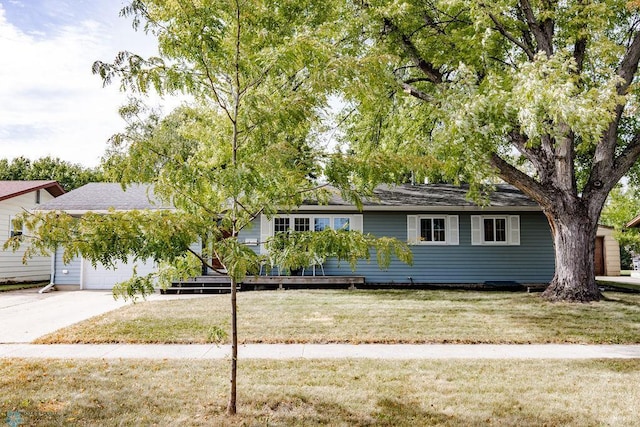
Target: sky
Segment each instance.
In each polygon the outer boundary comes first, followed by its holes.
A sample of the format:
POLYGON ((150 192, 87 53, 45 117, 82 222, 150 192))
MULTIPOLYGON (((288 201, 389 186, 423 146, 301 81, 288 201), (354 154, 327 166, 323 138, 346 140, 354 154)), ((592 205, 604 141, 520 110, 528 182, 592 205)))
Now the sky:
MULTIPOLYGON (((132 29, 130 18, 119 17, 119 11, 127 2, 119 0, 0 0, 0 158, 12 159, 19 156, 35 159, 46 156, 58 157, 63 160, 89 167, 98 166, 110 136, 124 129, 124 122, 118 114, 118 108, 126 103, 128 94, 121 92, 117 81, 104 88, 100 77, 92 74, 91 68, 94 61, 111 62, 119 51, 128 50, 146 57, 158 54, 154 37, 132 29)), ((164 105, 172 100, 156 100, 151 104, 164 105)))

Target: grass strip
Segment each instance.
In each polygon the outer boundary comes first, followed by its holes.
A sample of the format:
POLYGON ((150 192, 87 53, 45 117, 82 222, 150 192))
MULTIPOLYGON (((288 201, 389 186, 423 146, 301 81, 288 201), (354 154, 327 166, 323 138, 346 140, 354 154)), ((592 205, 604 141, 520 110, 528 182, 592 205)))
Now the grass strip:
MULTIPOLYGON (((539 343, 624 344, 640 342, 640 294, 607 292, 601 302, 586 304, 547 303, 539 295, 515 292, 485 292, 438 290, 425 291, 407 290, 298 290, 280 291, 243 292, 238 295, 240 342, 245 343, 539 343)), ((217 295, 195 299, 145 302, 122 308, 61 330, 38 339, 38 343, 194 343, 226 342, 229 331, 229 295, 217 295)))
POLYGON ((0 284, 0 292, 6 292, 25 289, 35 288, 47 286, 48 282, 38 282, 36 283, 30 283, 8 284, 0 284))
POLYGON ((48 361, 9 359, 0 364, 0 419, 19 420, 24 425, 115 426, 119 425, 198 426, 247 426, 251 425, 294 426, 404 426, 427 425, 456 426, 483 425, 518 426, 635 426, 640 418, 640 360, 553 361, 374 361, 352 360, 308 361, 241 361, 239 376, 239 415, 229 418, 224 414, 228 389, 228 363, 224 361, 193 362, 185 361, 48 361))

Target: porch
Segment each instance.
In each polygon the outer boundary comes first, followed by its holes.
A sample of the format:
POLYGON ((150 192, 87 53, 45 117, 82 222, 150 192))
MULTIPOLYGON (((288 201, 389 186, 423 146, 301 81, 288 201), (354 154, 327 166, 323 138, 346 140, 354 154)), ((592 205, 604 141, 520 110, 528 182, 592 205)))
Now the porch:
MULTIPOLYGON (((247 276, 242 282, 238 284, 238 290, 297 289, 318 289, 339 288, 354 289, 365 284, 365 276, 247 276)), ((161 294, 170 294, 193 293, 205 294, 210 293, 227 293, 231 291, 230 277, 219 275, 196 276, 183 281, 176 281, 172 283, 172 286, 161 290, 161 294)))

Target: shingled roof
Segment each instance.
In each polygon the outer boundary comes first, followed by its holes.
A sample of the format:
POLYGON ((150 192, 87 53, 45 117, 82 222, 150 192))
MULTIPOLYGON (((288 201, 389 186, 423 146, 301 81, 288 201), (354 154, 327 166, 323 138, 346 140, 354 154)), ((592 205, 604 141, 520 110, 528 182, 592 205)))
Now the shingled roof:
POLYGON ((170 205, 163 204, 153 193, 152 186, 144 184, 134 184, 127 187, 124 191, 119 183, 90 183, 41 205, 37 210, 58 210, 73 213, 81 213, 89 211, 98 212, 105 212, 111 209, 118 210, 166 209, 172 209, 170 205))
MULTIPOLYGON (((403 184, 401 185, 381 185, 375 189, 373 197, 363 200, 364 210, 394 210, 400 208, 412 210, 428 208, 447 209, 481 209, 476 202, 468 198, 469 186, 457 186, 446 184, 403 184)), ((539 210, 539 205, 515 187, 505 184, 494 186, 494 191, 489 193, 487 202, 483 209, 514 209, 539 210)), ((328 203, 327 207, 348 207, 354 205, 341 198, 337 189, 328 203)), ((316 202, 305 203, 308 210, 312 207, 328 209, 326 206, 321 206, 316 202)))
POLYGON ((0 181, 0 201, 12 198, 31 192, 43 189, 50 193, 53 197, 57 197, 65 193, 62 187, 58 183, 57 181, 49 180, 32 180, 28 181, 0 181))
MULTIPOLYGON (((511 185, 497 185, 489 196, 487 205, 482 207, 467 197, 469 186, 456 186, 444 184, 405 184, 396 186, 384 185, 378 187, 374 192, 374 196, 363 201, 364 211, 387 210, 423 210, 427 208, 433 210, 456 210, 500 209, 539 210, 539 205, 511 185)), ((172 206, 162 203, 153 193, 151 185, 139 184, 131 185, 124 190, 118 183, 90 183, 41 205, 38 210, 60 210, 72 213, 82 213, 87 211, 104 212, 109 210, 172 209, 172 206)), ((351 210, 355 208, 353 204, 341 198, 335 189, 327 205, 320 205, 316 202, 307 202, 298 209, 302 210, 351 210)))

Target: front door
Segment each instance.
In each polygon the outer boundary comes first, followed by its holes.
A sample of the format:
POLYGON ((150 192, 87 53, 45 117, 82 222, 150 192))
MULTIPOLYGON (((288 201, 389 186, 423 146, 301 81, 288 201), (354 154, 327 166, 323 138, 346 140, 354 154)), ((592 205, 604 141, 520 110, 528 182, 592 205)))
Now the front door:
MULTIPOLYGON (((221 261, 216 256, 212 256, 212 267, 217 270, 223 270, 224 268, 221 261)), ((222 239, 225 239, 230 237, 232 233, 230 231, 224 230, 223 229, 222 235, 222 239)))
POLYGON ((596 237, 595 254, 595 276, 601 276, 605 274, 604 253, 604 237, 600 236, 596 237))

